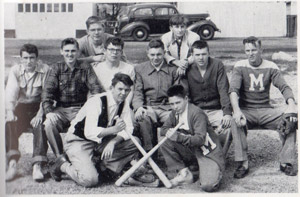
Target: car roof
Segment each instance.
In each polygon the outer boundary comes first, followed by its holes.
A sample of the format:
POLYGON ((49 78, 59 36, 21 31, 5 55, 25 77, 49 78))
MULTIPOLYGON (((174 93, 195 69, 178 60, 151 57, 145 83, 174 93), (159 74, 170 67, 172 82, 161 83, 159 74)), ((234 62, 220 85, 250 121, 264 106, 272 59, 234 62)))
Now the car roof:
POLYGON ((177 7, 173 5, 168 3, 138 3, 133 5, 127 6, 130 8, 141 8, 152 7, 150 8, 157 7, 175 7, 175 8, 177 7))

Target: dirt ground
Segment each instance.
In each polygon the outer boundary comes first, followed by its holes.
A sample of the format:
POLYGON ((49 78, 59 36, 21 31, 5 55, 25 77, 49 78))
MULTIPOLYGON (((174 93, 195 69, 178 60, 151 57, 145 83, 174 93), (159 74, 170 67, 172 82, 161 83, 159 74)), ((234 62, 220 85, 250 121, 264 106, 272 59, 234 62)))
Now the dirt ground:
MULTIPOLYGON (((250 166, 250 172, 248 176, 242 179, 233 179, 233 173, 236 167, 233 155, 233 144, 231 147, 226 159, 226 168, 220 189, 217 193, 298 193, 298 176, 290 177, 286 176, 279 171, 279 164, 277 160, 281 145, 278 134, 274 131, 264 130, 251 130, 248 135, 250 166)), ((18 178, 11 182, 6 182, 6 194, 161 194, 171 194, 203 193, 199 188, 199 182, 197 181, 190 185, 177 187, 172 189, 167 189, 163 187, 157 188, 131 187, 117 187, 111 182, 105 182, 94 188, 84 188, 78 185, 71 180, 64 180, 61 182, 56 182, 49 178, 43 183, 37 183, 33 181, 31 176, 32 170, 31 164, 32 142, 32 135, 29 133, 24 133, 19 140, 22 156, 18 165, 19 169, 18 178)), ((10 68, 17 60, 18 50, 21 45, 26 42, 37 44, 40 50, 40 59, 49 64, 53 63, 60 59, 58 51, 59 40, 52 41, 29 40, 5 40, 5 58, 6 74, 10 68)), ((229 77, 233 66, 236 61, 245 58, 242 46, 242 39, 224 38, 220 38, 215 40, 209 41, 211 55, 222 60, 225 66, 229 77)), ((282 51, 294 56, 298 55, 297 54, 296 38, 263 38, 264 54, 264 58, 271 60, 272 53, 282 51)), ((288 84, 292 87, 297 101, 298 100, 297 79, 297 62, 276 61, 282 72, 288 84)), ((125 42, 125 52, 130 62, 137 64, 146 60, 145 50, 146 42, 125 42)), ((279 91, 272 87, 271 92, 271 102, 273 105, 284 109, 284 100, 279 91)), ((54 157, 50 150, 47 157, 52 160, 54 157)))

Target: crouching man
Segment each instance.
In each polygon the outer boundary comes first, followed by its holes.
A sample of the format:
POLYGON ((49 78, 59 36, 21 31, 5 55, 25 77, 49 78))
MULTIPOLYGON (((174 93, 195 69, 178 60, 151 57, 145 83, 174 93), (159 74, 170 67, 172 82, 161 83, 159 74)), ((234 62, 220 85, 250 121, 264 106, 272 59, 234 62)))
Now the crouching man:
POLYGON ((199 176, 201 189, 208 192, 215 191, 219 186, 225 167, 225 163, 222 149, 215 133, 209 123, 207 116, 200 108, 188 102, 188 97, 182 85, 173 85, 167 92, 172 111, 169 117, 162 127, 162 135, 167 136, 168 140, 160 147, 168 169, 168 175, 171 180, 173 187, 178 185, 191 184, 193 181, 193 175, 186 165, 196 158, 199 166, 199 176), (179 122, 183 124, 177 131, 173 129, 179 122))
MULTIPOLYGON (((88 100, 73 120, 66 136, 66 141, 65 148, 66 154, 62 155, 56 159, 54 164, 50 170, 51 175, 56 181, 60 181, 62 173, 66 174, 77 183, 85 187, 97 186, 99 173, 107 169, 119 175, 127 164, 135 162, 138 155, 138 150, 129 138, 126 132, 132 133, 133 126, 128 103, 124 102, 130 91, 133 83, 129 76, 125 74, 117 73, 112 80, 112 85, 110 90, 104 93, 95 95, 88 100), (98 152, 96 153, 101 155, 100 163, 101 169, 97 169, 93 160, 94 152, 96 145, 98 152)), ((100 180, 104 177, 100 174, 100 180)))

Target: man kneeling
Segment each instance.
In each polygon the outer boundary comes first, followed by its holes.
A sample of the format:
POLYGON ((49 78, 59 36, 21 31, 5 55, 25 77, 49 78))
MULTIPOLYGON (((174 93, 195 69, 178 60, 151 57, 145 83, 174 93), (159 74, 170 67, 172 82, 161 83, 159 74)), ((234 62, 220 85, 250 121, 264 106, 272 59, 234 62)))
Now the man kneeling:
MULTIPOLYGON (((124 102, 130 91, 133 83, 129 76, 125 74, 117 73, 112 80, 112 84, 111 89, 107 92, 96 95, 90 98, 80 110, 74 120, 73 120, 66 136, 66 142, 65 149, 67 155, 63 155, 57 158, 50 171, 51 175, 56 181, 60 181, 62 173, 66 173, 70 177, 77 183, 85 187, 97 186, 99 173, 108 169, 116 174, 120 174, 124 167, 131 162, 136 160, 138 155, 138 150, 129 138, 126 132, 132 133, 133 126, 128 103, 124 102), (97 169, 93 160, 94 152, 96 145, 100 155, 101 155, 100 162, 101 169, 97 169)), ((104 179, 101 173, 100 178, 104 179)))
POLYGON ((220 143, 217 137, 209 123, 208 119, 204 112, 198 107, 188 102, 188 98, 182 85, 173 85, 167 92, 172 111, 169 117, 162 127, 162 133, 160 134, 167 136, 168 140, 161 146, 161 151, 164 157, 168 170, 168 176, 171 178, 175 176, 176 177, 170 180, 173 186, 188 184, 193 183, 193 176, 186 164, 196 158, 199 166, 199 176, 201 189, 210 192, 218 189, 225 167, 224 157, 220 143), (173 129, 179 122, 184 124, 176 131, 173 129))

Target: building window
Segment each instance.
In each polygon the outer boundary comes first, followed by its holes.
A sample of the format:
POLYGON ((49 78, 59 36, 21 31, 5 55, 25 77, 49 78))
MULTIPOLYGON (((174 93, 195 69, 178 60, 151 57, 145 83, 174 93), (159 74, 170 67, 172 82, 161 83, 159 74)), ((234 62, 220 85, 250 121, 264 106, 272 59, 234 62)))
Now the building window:
POLYGON ((45 12, 45 4, 40 4, 40 12, 45 12))
POLYGON ((23 4, 18 4, 18 12, 23 12, 23 4))
POLYGON ((47 12, 52 12, 52 5, 53 4, 49 3, 47 5, 47 12))
POLYGON ((73 12, 73 5, 74 4, 70 3, 68 5, 68 12, 73 12))
POLYGON ((31 4, 25 4, 25 12, 31 12, 31 4))
POLYGON ((59 12, 59 5, 60 4, 56 3, 54 5, 54 12, 59 12))
POLYGON ((32 4, 32 12, 37 12, 38 10, 38 4, 32 4))
POLYGON ((66 12, 66 3, 62 3, 61 6, 61 12, 66 12))

